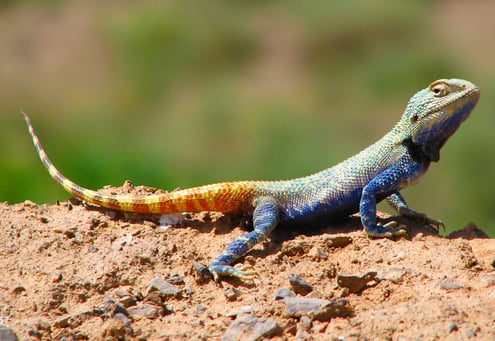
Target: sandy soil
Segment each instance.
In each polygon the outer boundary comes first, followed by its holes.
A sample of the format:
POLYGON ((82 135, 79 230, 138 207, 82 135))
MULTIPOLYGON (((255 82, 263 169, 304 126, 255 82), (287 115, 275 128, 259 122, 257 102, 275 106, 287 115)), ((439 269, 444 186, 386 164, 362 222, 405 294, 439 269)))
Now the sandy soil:
MULTIPOLYGON (((159 216, 120 213, 86 206, 75 200, 54 205, 40 205, 27 201, 17 205, 0 204, 0 329, 0 337, 13 332, 22 340, 132 339, 147 340, 254 340, 266 337, 275 340, 360 340, 364 339, 387 340, 493 339, 495 335, 495 243, 472 223, 451 237, 439 237, 432 228, 400 218, 410 231, 410 237, 395 240, 367 238, 361 230, 359 218, 353 217, 338 224, 295 230, 277 229, 269 241, 256 247, 241 261, 251 263, 260 274, 253 285, 230 279, 217 283, 198 273, 199 263, 207 264, 220 253, 229 242, 250 228, 245 217, 212 213, 186 214, 180 227, 162 228, 159 224, 159 216), (297 292, 299 307, 311 301, 304 298, 320 298, 330 305, 344 302, 345 307, 330 316, 313 311, 291 311, 289 299, 275 298, 283 288, 297 292), (299 281, 304 285, 290 284, 299 281)), ((121 189, 106 188, 111 191, 146 193, 154 190, 125 184, 121 189)))

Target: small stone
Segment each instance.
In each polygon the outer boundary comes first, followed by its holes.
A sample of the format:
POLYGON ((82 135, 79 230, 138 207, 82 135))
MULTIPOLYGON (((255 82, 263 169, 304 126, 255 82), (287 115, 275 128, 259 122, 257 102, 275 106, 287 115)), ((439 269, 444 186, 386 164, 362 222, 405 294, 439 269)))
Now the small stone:
POLYGON ((329 236, 324 242, 325 246, 331 248, 343 247, 351 243, 352 243, 352 238, 344 235, 340 236, 336 235, 338 236, 329 236))
POLYGON ((447 329, 449 334, 453 332, 458 330, 458 326, 454 323, 449 323, 448 327, 447 329))
POLYGON ((296 295, 292 290, 285 288, 280 288, 277 292, 275 296, 275 300, 280 300, 285 298, 286 297, 295 297, 296 295))
MULTIPOLYGON (((32 329, 28 331, 28 335, 34 337, 38 339, 41 339, 42 337, 42 333, 38 330, 32 329)), ((0 340, 3 340, 2 335, 0 335, 0 340)))
POLYGON ((236 319, 227 329, 222 338, 223 341, 262 340, 277 335, 281 335, 283 328, 277 324, 274 320, 264 318, 260 318, 250 315, 242 316, 236 319))
POLYGON ((70 315, 66 315, 59 318, 55 321, 55 327, 61 328, 65 328, 69 326, 70 325, 70 321, 71 317, 70 315))
POLYGON ((233 310, 227 313, 226 316, 231 317, 237 317, 238 315, 247 314, 252 314, 253 312, 253 307, 251 306, 244 306, 239 309, 235 310, 233 310))
POLYGON ((213 279, 213 276, 206 265, 203 264, 198 262, 193 262, 193 273, 196 274, 196 280, 199 284, 203 284, 213 279))
POLYGON ((326 300, 316 298, 296 297, 287 297, 283 300, 286 310, 285 314, 290 317, 294 317, 299 318, 306 315, 311 316, 315 319, 322 321, 327 321, 334 317, 344 317, 349 316, 352 312, 346 299, 333 299, 328 301, 326 300))
POLYGON ((305 280, 298 276, 292 275, 290 275, 289 280, 291 286, 293 291, 297 294, 306 295, 312 291, 313 291, 313 289, 311 285, 305 280))
POLYGON ((63 274, 61 273, 57 273, 52 276, 52 281, 53 283, 57 283, 61 281, 62 281, 63 277, 63 274))
POLYGON ((122 305, 110 298, 107 298, 104 304, 104 310, 110 314, 112 316, 114 316, 119 313, 124 315, 129 316, 129 313, 127 309, 122 305))
POLYGON ((462 287, 460 284, 456 283, 449 279, 446 279, 440 283, 440 287, 446 290, 454 290, 462 288, 462 287))
POLYGON ((51 326, 49 322, 45 320, 41 320, 41 319, 36 322, 35 326, 38 330, 42 330, 49 331, 51 330, 51 326))
POLYGON ((300 321, 300 326, 305 330, 309 330, 312 326, 312 319, 308 316, 301 316, 300 321))
POLYGON ((131 306, 133 306, 137 304, 137 301, 135 297, 130 295, 126 295, 118 299, 118 302, 127 308, 131 306))
POLYGON ((477 336, 477 332, 475 330, 469 329, 466 333, 467 338, 473 338, 477 336))
POLYGON ((168 281, 173 284, 176 285, 182 285, 184 284, 184 280, 183 276, 182 276, 178 274, 173 274, 169 276, 168 281))
POLYGON ((337 275, 337 282, 339 286, 345 288, 349 289, 349 291, 353 293, 357 293, 363 290, 368 286, 368 282, 376 280, 377 272, 371 271, 361 276, 349 275, 350 276, 344 275, 337 275))
POLYGON ((133 315, 140 315, 145 317, 149 319, 155 319, 159 317, 163 314, 163 309, 160 307, 154 305, 144 304, 139 306, 134 306, 130 308, 129 307, 129 312, 133 315))
POLYGON ((174 285, 166 281, 163 278, 159 277, 155 277, 151 282, 148 289, 148 294, 154 291, 158 291, 163 298, 167 299, 173 297, 180 297, 182 293, 182 290, 178 288, 174 285))
POLYGON ((73 315, 69 321, 69 325, 71 329, 77 328, 78 327, 84 323, 86 321, 94 316, 94 314, 92 310, 90 311, 88 311, 82 312, 76 315, 73 315))
POLYGON ((313 337, 309 334, 307 330, 303 329, 298 329, 297 332, 295 336, 297 341, 308 341, 313 339, 313 337))
POLYGON ((241 294, 239 290, 235 288, 231 287, 227 289, 224 292, 225 297, 230 301, 235 301, 240 295, 241 294))
POLYGON ((206 310, 207 312, 207 307, 202 305, 198 305, 195 310, 194 314, 197 315, 199 315, 205 312, 206 310))
POLYGON ((34 201, 29 200, 25 200, 23 204, 24 204, 24 206, 32 207, 36 207, 37 206, 36 203, 32 202, 34 201))
POLYGON ((462 230, 455 231, 451 233, 448 237, 448 238, 453 239, 461 238, 469 240, 474 239, 485 238, 489 238, 489 236, 484 231, 479 228, 473 222, 469 222, 462 230))
POLYGON ((123 322, 123 323, 126 328, 130 328, 131 326, 131 321, 128 315, 127 315, 120 313, 116 313, 114 317, 115 320, 119 320, 123 322))
POLYGON ((86 252, 91 253, 95 253, 99 251, 99 248, 94 246, 89 246, 88 249, 88 251, 86 252))
POLYGON ((18 339, 16 334, 12 328, 6 327, 1 327, 0 330, 0 340, 5 341, 17 341, 18 339))
POLYGON ((26 288, 22 286, 18 286, 14 288, 13 291, 14 294, 19 294, 26 291, 26 288))
POLYGON ((325 252, 325 251, 318 247, 314 247, 308 252, 308 255, 311 259, 316 260, 328 259, 328 253, 325 252))
POLYGON ((395 284, 399 284, 403 281, 407 274, 411 274, 412 270, 410 268, 406 268, 390 267, 385 273, 382 278, 383 279, 388 280, 395 284))

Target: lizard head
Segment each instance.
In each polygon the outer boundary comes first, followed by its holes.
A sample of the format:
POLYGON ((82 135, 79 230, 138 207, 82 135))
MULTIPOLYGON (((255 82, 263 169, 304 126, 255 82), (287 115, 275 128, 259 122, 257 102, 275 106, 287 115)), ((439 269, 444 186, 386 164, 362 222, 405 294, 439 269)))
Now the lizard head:
POLYGON ((469 116, 480 98, 480 91, 478 87, 468 81, 457 79, 440 79, 430 84, 427 88, 420 91, 411 98, 408 104, 401 120, 401 126, 407 130, 406 138, 411 140, 413 144, 420 148, 425 155, 432 161, 437 162, 440 157, 440 150, 447 140, 469 116))

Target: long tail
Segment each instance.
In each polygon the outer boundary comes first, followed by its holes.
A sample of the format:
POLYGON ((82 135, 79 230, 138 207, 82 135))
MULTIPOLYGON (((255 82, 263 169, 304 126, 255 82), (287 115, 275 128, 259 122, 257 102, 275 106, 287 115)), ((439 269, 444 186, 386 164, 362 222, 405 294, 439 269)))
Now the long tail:
POLYGON ((243 212, 251 209, 256 189, 256 181, 250 181, 228 182, 208 185, 160 194, 138 197, 131 195, 109 195, 82 187, 65 177, 53 164, 44 150, 27 114, 22 112, 27 124, 33 143, 42 162, 49 172, 52 178, 68 192, 78 198, 98 206, 122 211, 148 213, 171 213, 205 211, 236 212, 243 212))

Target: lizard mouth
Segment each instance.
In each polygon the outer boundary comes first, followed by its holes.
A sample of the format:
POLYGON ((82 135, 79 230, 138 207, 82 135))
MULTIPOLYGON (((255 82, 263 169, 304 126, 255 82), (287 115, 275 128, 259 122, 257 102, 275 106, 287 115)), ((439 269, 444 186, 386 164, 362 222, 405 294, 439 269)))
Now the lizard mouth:
POLYGON ((425 121, 434 115, 442 111, 447 108, 452 107, 452 110, 448 110, 449 116, 453 116, 460 112, 464 111, 463 108, 467 106, 471 108, 478 102, 480 95, 480 89, 473 85, 472 87, 468 88, 461 92, 456 96, 449 101, 442 103, 428 111, 425 115, 420 118, 419 121, 425 121), (471 102, 472 106, 468 105, 469 102, 471 102))

